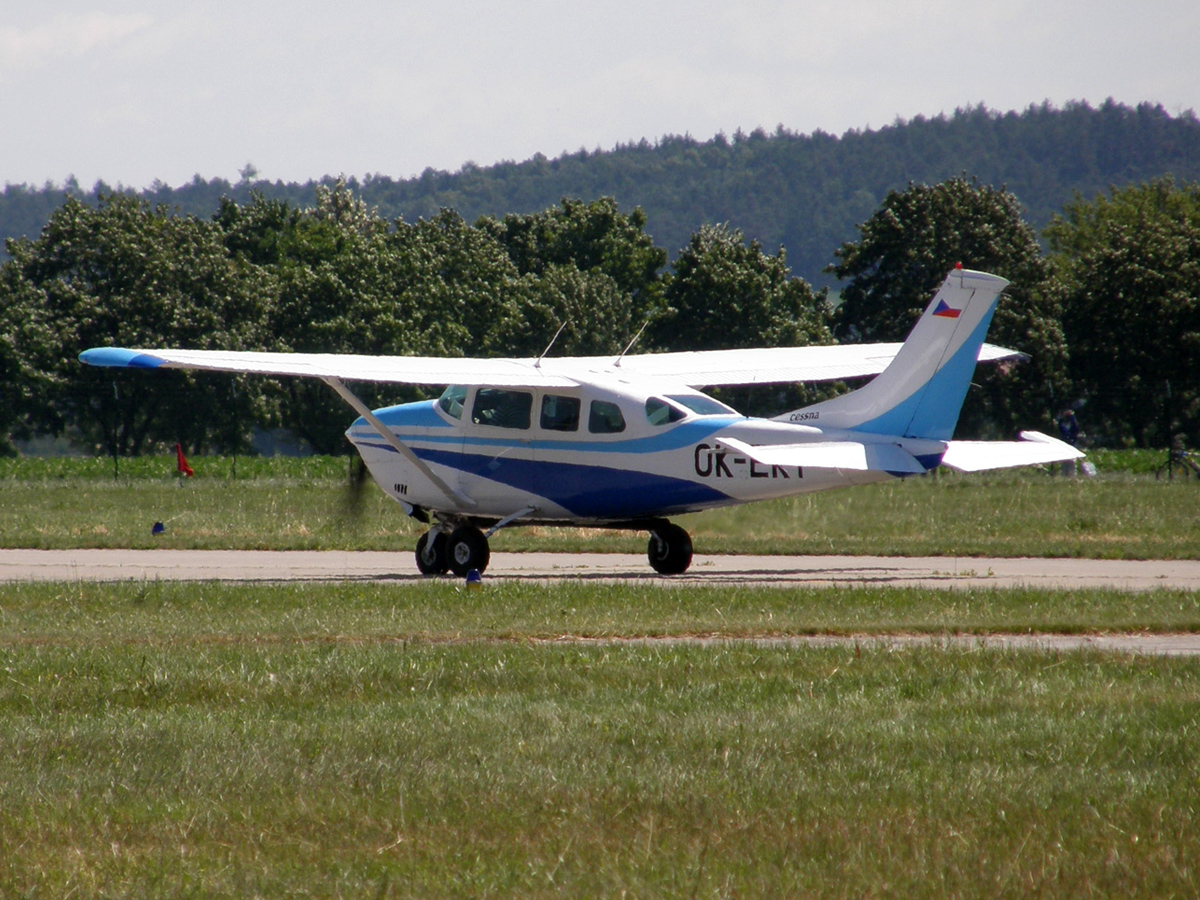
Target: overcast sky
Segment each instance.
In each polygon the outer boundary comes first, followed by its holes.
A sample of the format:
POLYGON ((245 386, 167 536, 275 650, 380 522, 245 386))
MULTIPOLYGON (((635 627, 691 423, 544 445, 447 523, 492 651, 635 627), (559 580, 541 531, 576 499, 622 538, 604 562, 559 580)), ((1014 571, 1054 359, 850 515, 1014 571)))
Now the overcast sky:
POLYGON ((701 140, 742 129, 843 132, 982 103, 999 111, 1074 100, 1160 103, 1171 113, 1200 109, 1200 3, 1195 0, 977 0, 728 0, 720 3, 632 0, 470 2, 466 0, 339 0, 260 4, 245 0, 95 2, 0 0, 0 183, 61 183, 72 173, 87 188, 97 179, 143 188, 157 178, 175 186, 197 175, 234 179, 249 161, 264 178, 302 181, 327 174, 413 176, 427 167, 447 170, 572 151, 685 133, 701 140))

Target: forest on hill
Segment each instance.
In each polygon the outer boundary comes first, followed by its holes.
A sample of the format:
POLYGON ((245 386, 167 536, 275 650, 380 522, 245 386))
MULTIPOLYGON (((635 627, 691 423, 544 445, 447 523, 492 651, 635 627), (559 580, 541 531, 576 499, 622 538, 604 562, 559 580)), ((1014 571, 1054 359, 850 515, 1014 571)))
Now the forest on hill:
MULTIPOLYGON (((893 191, 964 175, 1009 191, 1022 203, 1024 218, 1039 234, 1075 198, 1092 199, 1114 187, 1142 183, 1170 173, 1183 182, 1200 180, 1200 120, 1190 111, 1175 115, 1150 102, 1132 107, 1109 100, 1097 107, 1077 102, 1059 109, 1047 103, 1004 114, 982 106, 843 134, 797 134, 781 127, 701 140, 685 135, 597 150, 483 166, 468 164, 456 172, 428 170, 408 180, 377 173, 348 179, 348 186, 385 221, 434 219, 442 209, 452 209, 466 221, 543 211, 567 197, 585 200, 613 197, 621 209, 643 209, 647 234, 674 259, 698 229, 707 224, 726 224, 769 249, 783 248, 790 270, 817 287, 836 283, 826 268, 834 262, 832 250, 857 237, 857 229, 893 191)), ((245 206, 255 194, 299 208, 315 207, 318 187, 334 187, 336 176, 296 184, 265 180, 248 164, 238 182, 200 177, 176 188, 159 182, 139 191, 115 186, 155 206, 208 219, 218 213, 223 196, 245 206)), ((115 187, 100 182, 87 189, 71 178, 63 185, 7 185, 0 197, 0 237, 36 237, 67 195, 94 206, 115 187)))

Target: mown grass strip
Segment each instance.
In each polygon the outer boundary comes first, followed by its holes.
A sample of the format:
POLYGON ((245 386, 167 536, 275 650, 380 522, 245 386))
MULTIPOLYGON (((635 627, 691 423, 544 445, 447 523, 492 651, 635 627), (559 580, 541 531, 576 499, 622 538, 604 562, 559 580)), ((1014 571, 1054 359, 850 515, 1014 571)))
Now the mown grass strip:
POLYGON ((1200 593, 1171 590, 1132 592, 1105 590, 977 589, 948 591, 905 588, 658 587, 634 584, 488 582, 484 589, 468 591, 446 580, 398 585, 348 584, 282 585, 193 584, 170 582, 0 584, 0 643, 75 640, 82 634, 119 642, 164 642, 208 636, 223 640, 351 639, 355 640, 542 639, 566 635, 587 637, 719 634, 732 636, 882 633, 1071 633, 1097 631, 1187 632, 1200 630, 1200 593))
MULTIPOLYGON (((217 645, 179 633, 170 645, 130 646, 95 611, 81 610, 74 631, 57 642, 0 646, 0 739, 6 766, 0 785, 0 896, 613 896, 845 897, 1194 896, 1200 887, 1199 805, 1200 661, 1069 654, 850 649, 794 650, 749 647, 352 644, 217 645)), ((264 611, 263 630, 283 633, 289 623, 264 611)))

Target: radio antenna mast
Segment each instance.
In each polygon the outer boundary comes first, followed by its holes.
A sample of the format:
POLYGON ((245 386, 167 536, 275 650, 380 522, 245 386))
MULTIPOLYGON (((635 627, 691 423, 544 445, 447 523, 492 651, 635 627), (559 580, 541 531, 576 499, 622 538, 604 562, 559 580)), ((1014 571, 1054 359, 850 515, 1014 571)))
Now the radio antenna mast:
POLYGON ((570 320, 566 319, 559 327, 554 336, 546 347, 535 361, 534 366, 539 369, 542 360, 550 350, 559 336, 570 320))
POLYGON ((620 353, 614 363, 614 367, 620 367, 621 361, 638 340, 651 320, 648 318, 643 323, 641 327, 633 338, 620 353))

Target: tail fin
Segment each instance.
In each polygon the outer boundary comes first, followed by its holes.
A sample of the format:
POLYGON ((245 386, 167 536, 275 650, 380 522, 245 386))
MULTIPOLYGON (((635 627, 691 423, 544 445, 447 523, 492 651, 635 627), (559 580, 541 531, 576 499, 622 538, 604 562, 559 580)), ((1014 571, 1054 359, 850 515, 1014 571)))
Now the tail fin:
MULTIPOLYGON (((1001 291, 1009 284, 1000 277, 959 267, 951 272, 887 369, 859 390, 804 408, 804 422, 824 428, 853 429, 870 433, 950 441, 1001 291)), ((778 418, 796 421, 795 412, 778 418)))

